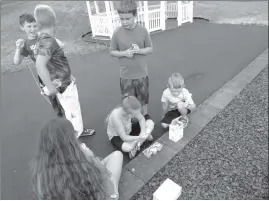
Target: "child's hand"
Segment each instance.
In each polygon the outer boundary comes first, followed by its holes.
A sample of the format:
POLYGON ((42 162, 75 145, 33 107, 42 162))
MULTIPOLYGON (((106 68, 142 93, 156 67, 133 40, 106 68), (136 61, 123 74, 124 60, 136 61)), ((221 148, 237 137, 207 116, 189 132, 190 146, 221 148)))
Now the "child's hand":
POLYGON ((132 49, 127 49, 125 52, 125 56, 128 58, 133 58, 133 55, 134 53, 132 49))
POLYGON ((56 95, 58 93, 57 89, 53 86, 54 87, 47 87, 47 90, 46 95, 51 96, 56 95))
POLYGON ((140 135, 142 134, 138 135, 140 136, 140 140, 143 141, 147 139, 149 137, 150 133, 143 133, 145 134, 140 135))
POLYGON ((25 41, 23 39, 19 39, 16 41, 16 45, 17 49, 22 49, 24 46, 25 41))

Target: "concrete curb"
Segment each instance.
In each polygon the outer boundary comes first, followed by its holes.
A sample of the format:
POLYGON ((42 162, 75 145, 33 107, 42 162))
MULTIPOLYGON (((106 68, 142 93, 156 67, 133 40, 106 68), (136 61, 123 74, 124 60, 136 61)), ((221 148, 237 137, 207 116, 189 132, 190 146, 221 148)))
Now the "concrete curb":
POLYGON ((268 48, 239 73, 234 78, 229 81, 201 104, 197 107, 196 111, 189 115, 189 124, 184 130, 184 137, 176 143, 169 140, 168 131, 156 141, 163 144, 163 149, 156 155, 148 159, 141 153, 124 167, 121 180, 119 186, 120 199, 127 200, 132 198, 135 193, 139 191, 142 186, 143 186, 180 151, 213 119, 222 110, 268 65, 268 48))

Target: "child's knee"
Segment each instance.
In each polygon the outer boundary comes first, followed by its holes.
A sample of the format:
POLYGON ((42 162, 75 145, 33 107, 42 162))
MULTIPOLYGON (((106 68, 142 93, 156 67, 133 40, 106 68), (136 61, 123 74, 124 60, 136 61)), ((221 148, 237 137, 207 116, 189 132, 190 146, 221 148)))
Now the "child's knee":
POLYGON ((163 123, 161 123, 161 126, 165 129, 169 127, 169 124, 163 123))
POLYGON ((116 152, 115 150, 113 154, 116 159, 117 157, 117 161, 122 160, 123 160, 123 156, 122 152, 117 150, 116 152))
POLYGON ((122 145, 122 151, 125 152, 129 152, 133 150, 135 148, 136 144, 137 143, 128 143, 124 142, 122 145))
POLYGON ((181 102, 177 104, 178 111, 179 110, 184 110, 185 109, 184 105, 185 104, 181 102))
POLYGON ((153 121, 154 120, 149 119, 147 120, 146 121, 146 127, 147 131, 151 132, 154 128, 155 124, 153 121))

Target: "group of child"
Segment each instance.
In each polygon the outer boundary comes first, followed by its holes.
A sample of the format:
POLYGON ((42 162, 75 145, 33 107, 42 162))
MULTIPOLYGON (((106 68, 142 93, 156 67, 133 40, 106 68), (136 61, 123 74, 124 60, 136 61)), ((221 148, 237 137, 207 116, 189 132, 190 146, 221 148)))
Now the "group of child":
MULTIPOLYGON (((130 158, 135 157, 137 151, 145 140, 153 140, 152 132, 154 128, 154 122, 148 114, 147 107, 149 100, 149 84, 148 69, 146 61, 146 56, 153 52, 153 47, 149 33, 145 27, 136 23, 135 21, 137 14, 137 4, 133 1, 122 1, 117 10, 122 24, 113 34, 110 46, 110 55, 118 58, 120 65, 120 86, 122 97, 122 103, 112 111, 108 116, 106 120, 108 137, 112 144, 118 149, 124 152, 128 152, 130 158)), ((94 129, 84 129, 83 124, 78 94, 75 79, 72 75, 68 61, 63 50, 64 46, 62 42, 55 37, 55 32, 56 16, 52 8, 46 5, 38 5, 34 11, 34 17, 30 14, 24 14, 20 16, 20 26, 27 36, 27 40, 19 39, 16 43, 16 50, 13 62, 17 65, 21 63, 24 57, 29 56, 35 63, 40 88, 43 94, 48 97, 52 106, 59 117, 64 117, 71 122, 76 132, 77 137, 95 134, 94 129)), ((192 99, 192 95, 185 87, 183 77, 178 73, 173 73, 169 79, 167 87, 164 91, 161 99, 163 111, 161 122, 162 127, 167 129, 172 120, 180 116, 184 118, 195 109, 195 105, 192 99)))
MULTIPOLYGON (((56 16, 52 8, 46 5, 38 5, 34 11, 34 17, 30 14, 24 14, 20 16, 20 26, 27 36, 27 40, 19 39, 16 43, 16 50, 13 62, 18 66, 24 58, 29 56, 35 63, 41 93, 48 98, 59 119, 49 121, 43 126, 41 133, 39 151, 36 161, 35 177, 36 191, 42 199, 52 199, 97 198, 102 197, 102 184, 108 193, 104 193, 110 198, 118 198, 118 184, 122 167, 122 153, 118 151, 113 153, 103 160, 96 159, 91 151, 83 144, 79 144, 77 137, 95 134, 94 129, 84 129, 75 79, 72 75, 68 61, 63 50, 64 46, 62 42, 55 37, 56 16), (63 189, 56 187, 47 176, 62 171, 68 170, 59 166, 75 166, 69 170, 74 173, 64 175, 77 178, 66 178, 66 182, 73 182, 85 178, 79 185, 72 185, 68 190, 64 190, 68 184, 61 183, 63 189), (43 167, 46 161, 51 169, 43 167), (100 185, 96 183, 99 179, 103 181, 100 185), (85 163, 85 155, 89 163, 85 163), (71 192, 72 187, 76 190, 71 192), (77 193, 80 189, 82 193, 77 193)), ((149 84, 148 69, 146 61, 146 56, 154 51, 150 36, 146 28, 136 23, 137 5, 133 0, 122 1, 117 10, 122 24, 114 33, 111 40, 110 51, 111 56, 119 58, 120 67, 120 88, 122 96, 121 104, 112 110, 106 120, 108 138, 117 149, 123 152, 128 152, 130 159, 134 158, 141 145, 147 140, 153 141, 152 132, 154 128, 154 122, 148 114, 147 107, 149 100, 149 84)), ((173 73, 168 80, 167 88, 163 92, 161 100, 163 111, 161 122, 162 128, 168 128, 172 120, 180 116, 185 117, 196 108, 191 94, 185 87, 183 77, 178 73, 173 73)))

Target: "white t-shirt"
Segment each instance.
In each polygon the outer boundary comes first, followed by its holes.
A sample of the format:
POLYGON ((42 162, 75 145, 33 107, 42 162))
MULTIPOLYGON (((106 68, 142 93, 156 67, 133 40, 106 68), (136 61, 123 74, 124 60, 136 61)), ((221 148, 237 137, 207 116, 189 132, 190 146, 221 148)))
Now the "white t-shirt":
POLYGON ((176 97, 172 95, 168 87, 167 89, 165 89, 162 96, 161 101, 165 103, 169 103, 169 111, 176 109, 177 109, 177 104, 181 102, 185 102, 184 106, 186 109, 190 109, 192 104, 193 106, 194 104, 194 103, 192 99, 192 95, 187 89, 183 88, 181 93, 176 97))

